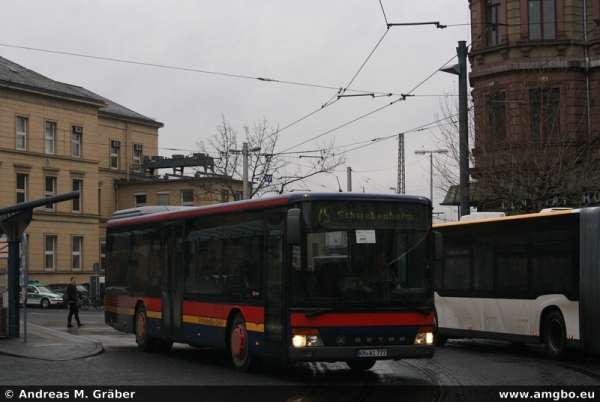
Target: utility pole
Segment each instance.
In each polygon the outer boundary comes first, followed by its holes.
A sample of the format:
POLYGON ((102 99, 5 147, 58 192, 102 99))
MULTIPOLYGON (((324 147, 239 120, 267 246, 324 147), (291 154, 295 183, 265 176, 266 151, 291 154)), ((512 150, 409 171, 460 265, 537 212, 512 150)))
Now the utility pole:
POLYGON ((440 154, 444 154, 448 153, 448 149, 439 149, 435 150, 419 150, 415 151, 415 154, 420 155, 422 155, 429 154, 430 158, 430 200, 433 207, 433 154, 436 153, 440 154))
POLYGON ((244 141, 243 145, 242 150, 232 149, 228 150, 229 152, 236 153, 242 153, 243 161, 243 195, 242 199, 245 200, 250 198, 249 195, 248 171, 248 156, 249 152, 258 152, 262 149, 260 147, 256 147, 252 149, 248 150, 248 143, 244 141))
POLYGON ((468 115, 467 108, 468 102, 467 95, 467 65, 466 65, 468 53, 466 45, 466 41, 459 41, 456 49, 459 62, 460 64, 440 69, 442 71, 459 76, 459 172, 460 194, 460 200, 459 217, 470 214, 470 209, 469 170, 469 156, 468 133, 468 115))
POLYGON ((468 52, 466 46, 466 41, 458 41, 457 53, 459 61, 459 130, 460 188, 460 206, 461 216, 470 215, 469 172, 469 157, 468 134, 467 92, 467 69, 466 65, 468 52))
POLYGON ((347 167, 347 192, 352 192, 352 169, 351 167, 347 167))

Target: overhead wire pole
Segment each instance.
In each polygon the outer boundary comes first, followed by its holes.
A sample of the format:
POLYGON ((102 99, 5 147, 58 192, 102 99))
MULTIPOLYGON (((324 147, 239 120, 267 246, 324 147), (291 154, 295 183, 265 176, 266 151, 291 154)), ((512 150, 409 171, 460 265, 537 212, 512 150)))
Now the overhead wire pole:
POLYGON ((468 115, 467 68, 466 64, 468 53, 466 45, 466 41, 459 41, 456 49, 459 62, 459 64, 439 69, 442 71, 459 76, 459 189, 460 200, 459 205, 459 218, 470 214, 469 163, 468 126, 468 115))
MULTIPOLYGON (((405 194, 405 161, 404 138, 404 134, 402 133, 398 135, 398 167, 397 180, 396 193, 401 194, 405 194)), ((422 22, 400 23, 389 23, 387 19, 383 5, 380 0, 380 4, 385 21, 388 29, 393 26, 403 26, 426 25, 435 25, 439 29, 443 29, 448 26, 442 24, 438 21, 430 22, 422 22)), ((406 96, 411 96, 412 95, 404 95, 401 97, 405 100, 406 96)))
POLYGON ((460 206, 461 216, 470 215, 470 204, 469 200, 470 196, 469 181, 469 157, 468 134, 467 94, 467 77, 466 62, 468 53, 466 45, 466 41, 458 41, 457 53, 459 61, 459 132, 460 186, 460 206))
POLYGON ((396 192, 399 194, 405 194, 405 161, 404 138, 404 134, 402 133, 398 135, 398 170, 397 185, 396 192))

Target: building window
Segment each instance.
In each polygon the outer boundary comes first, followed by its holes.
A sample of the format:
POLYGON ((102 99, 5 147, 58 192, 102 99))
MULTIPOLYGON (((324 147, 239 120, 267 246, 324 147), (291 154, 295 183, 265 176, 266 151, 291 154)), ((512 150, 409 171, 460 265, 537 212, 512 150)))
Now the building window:
POLYGON ((229 190, 221 190, 221 202, 228 202, 229 200, 229 190))
POLYGON ((56 130, 57 126, 55 122, 48 122, 48 120, 45 124, 45 154, 55 154, 55 146, 56 130))
POLYGON ((110 168, 113 169, 119 169, 119 160, 120 142, 118 141, 111 141, 110 156, 110 168))
POLYGON ((72 187, 73 191, 77 191, 81 192, 79 198, 76 198, 72 200, 72 211, 76 213, 81 213, 82 208, 83 182, 82 180, 74 179, 72 182, 72 187))
POLYGON ((100 270, 104 270, 104 268, 106 265, 106 241, 102 240, 101 242, 100 240, 100 270))
POLYGON ((221 192, 221 202, 226 203, 224 202, 228 202, 229 198, 229 191, 225 189, 222 189, 221 192))
POLYGON ((553 140, 558 138, 559 130, 559 89, 542 89, 540 90, 532 90, 530 94, 531 102, 532 136, 534 140, 553 140))
POLYGON ((143 148, 141 144, 133 144, 133 155, 132 168, 133 172, 139 173, 141 170, 142 152, 143 148))
POLYGON ((54 235, 45 235, 45 270, 54 270, 56 265, 56 251, 57 237, 54 235))
POLYGON ((163 206, 171 205, 169 199, 170 201, 169 193, 167 192, 158 192, 156 196, 156 205, 163 206))
POLYGON ((181 190, 181 205, 184 206, 193 206, 194 204, 194 193, 193 189, 184 189, 186 190, 181 190))
POLYGON ((501 21, 501 11, 500 0, 486 0, 486 16, 487 22, 486 26, 487 32, 487 42, 488 46, 491 46, 500 44, 502 39, 502 25, 500 25, 501 21))
POLYGON ((16 203, 18 204, 27 201, 27 195, 28 175, 26 174, 18 173, 16 177, 16 203))
POLYGON ((555 0, 528 0, 529 26, 529 39, 533 40, 550 39, 556 39, 556 25, 555 0))
POLYGON ((82 131, 82 127, 78 126, 73 126, 72 135, 72 156, 77 158, 81 157, 81 149, 82 131))
POLYGON ((493 142, 502 142, 506 140, 506 133, 507 129, 506 118, 506 106, 505 93, 498 93, 487 97, 486 101, 488 121, 488 128, 490 137, 493 142))
POLYGON ((28 123, 28 119, 24 117, 17 117, 16 126, 16 150, 26 150, 26 144, 28 123))
POLYGON ((144 193, 140 193, 138 194, 134 194, 134 206, 137 207, 145 206, 147 201, 146 198, 146 194, 144 193))
MULTIPOLYGON (((57 181, 56 177, 51 177, 47 176, 46 178, 45 176, 45 197, 50 197, 56 195, 56 181, 57 181)), ((53 211, 55 208, 54 204, 47 204, 44 208, 48 211, 53 211)))
POLYGON ((72 236, 72 270, 81 270, 82 266, 82 259, 83 241, 83 237, 79 236, 72 236))

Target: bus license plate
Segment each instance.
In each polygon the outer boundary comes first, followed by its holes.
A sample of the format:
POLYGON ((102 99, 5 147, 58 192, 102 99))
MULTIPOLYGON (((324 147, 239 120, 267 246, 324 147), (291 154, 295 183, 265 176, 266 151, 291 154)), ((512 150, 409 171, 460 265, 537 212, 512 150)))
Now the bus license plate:
POLYGON ((356 352, 356 357, 360 358, 363 357, 383 357, 387 356, 387 349, 358 349, 356 352))

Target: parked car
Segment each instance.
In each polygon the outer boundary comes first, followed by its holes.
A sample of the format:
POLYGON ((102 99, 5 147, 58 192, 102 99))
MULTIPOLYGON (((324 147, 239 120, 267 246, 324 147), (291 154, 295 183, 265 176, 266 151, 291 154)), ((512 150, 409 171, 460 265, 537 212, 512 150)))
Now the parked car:
MULTIPOLYGON (((51 284, 46 286, 46 287, 54 292, 60 293, 61 295, 64 294, 67 284, 68 283, 59 283, 55 284, 51 284)), ((81 285, 77 285, 77 290, 79 297, 80 298, 86 295, 88 295, 88 292, 85 287, 81 285)))
MULTIPOLYGON (((27 286, 27 305, 38 305, 46 309, 52 306, 62 306, 66 305, 62 298, 62 294, 54 292, 48 288, 41 282, 30 282, 27 286)), ((20 299, 22 302, 22 291, 20 295, 20 299)))

